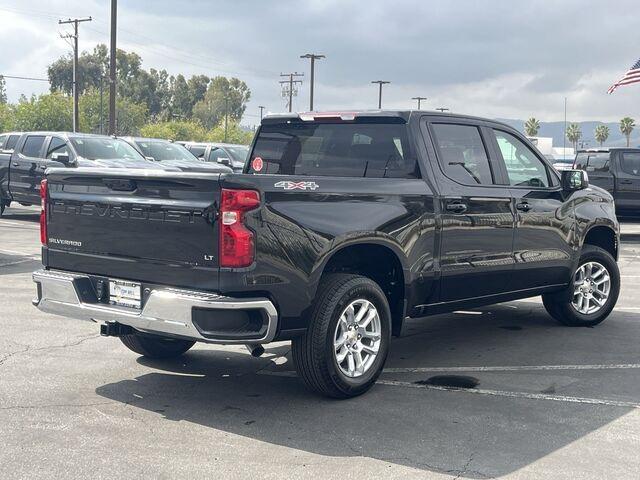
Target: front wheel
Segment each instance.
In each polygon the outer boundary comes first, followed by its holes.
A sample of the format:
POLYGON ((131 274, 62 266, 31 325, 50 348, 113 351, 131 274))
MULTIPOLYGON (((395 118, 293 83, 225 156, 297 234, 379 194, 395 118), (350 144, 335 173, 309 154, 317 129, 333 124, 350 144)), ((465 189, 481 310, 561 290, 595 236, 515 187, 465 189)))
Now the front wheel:
POLYGON ((310 321, 305 335, 292 340, 292 355, 296 370, 310 390, 332 398, 349 398, 362 394, 371 388, 382 371, 389 347, 391 327, 391 316, 386 296, 375 282, 363 276, 348 274, 328 274, 319 286, 310 321))
POLYGON ((614 308, 618 298, 620 287, 620 275, 618 266, 611 254, 601 248, 590 245, 585 245, 571 283, 567 289, 558 293, 543 295, 543 303, 549 314, 561 323, 568 326, 593 326, 604 321, 614 308))
POLYGON ((136 332, 131 334, 125 335, 120 337, 121 342, 132 351, 148 358, 160 359, 177 357, 189 350, 196 342, 136 332))

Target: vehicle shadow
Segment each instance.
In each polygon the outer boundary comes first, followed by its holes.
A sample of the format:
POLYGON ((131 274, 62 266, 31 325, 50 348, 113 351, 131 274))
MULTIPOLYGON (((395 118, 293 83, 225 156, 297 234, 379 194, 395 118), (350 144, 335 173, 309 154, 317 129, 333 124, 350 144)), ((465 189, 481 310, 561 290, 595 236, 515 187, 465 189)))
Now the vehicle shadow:
MULTIPOLYGON (((343 401, 325 399, 307 392, 297 377, 284 375, 292 370, 290 361, 284 362, 289 350, 288 344, 280 344, 267 350, 267 357, 256 360, 238 351, 215 349, 196 349, 174 361, 156 361, 140 358, 138 362, 159 371, 100 386, 96 391, 101 396, 158 414, 171 421, 185 421, 265 442, 325 456, 352 457, 362 456, 418 469, 457 475, 468 478, 483 478, 504 475, 524 467, 577 440, 629 412, 630 408, 477 395, 459 391, 438 391, 377 384, 367 395, 343 401)), ((394 341, 386 367, 479 365, 527 365, 576 362, 580 353, 584 364, 584 343, 589 342, 595 329, 570 329, 557 326, 536 303, 516 302, 492 307, 488 313, 443 315, 409 325, 405 336, 394 341)), ((625 330, 612 319, 609 329, 625 330)))
POLYGON ((42 266, 41 262, 25 255, 19 255, 0 253, 0 276, 5 275, 18 274, 32 272, 42 266))

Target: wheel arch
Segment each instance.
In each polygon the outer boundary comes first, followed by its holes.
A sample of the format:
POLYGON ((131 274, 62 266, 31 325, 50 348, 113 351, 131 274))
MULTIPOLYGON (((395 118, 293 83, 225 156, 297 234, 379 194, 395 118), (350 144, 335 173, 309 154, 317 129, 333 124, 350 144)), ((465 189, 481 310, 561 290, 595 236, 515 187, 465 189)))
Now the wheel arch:
POLYGON ((599 247, 610 253, 616 261, 618 260, 619 250, 619 239, 616 231, 612 226, 600 224, 598 225, 593 225, 587 229, 583 237, 581 248, 585 245, 591 245, 599 247))

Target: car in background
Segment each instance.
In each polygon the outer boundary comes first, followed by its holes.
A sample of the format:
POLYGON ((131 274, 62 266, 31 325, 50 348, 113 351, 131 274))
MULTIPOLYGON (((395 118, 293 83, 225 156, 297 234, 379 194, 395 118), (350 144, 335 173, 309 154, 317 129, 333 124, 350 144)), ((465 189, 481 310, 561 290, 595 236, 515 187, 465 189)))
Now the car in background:
POLYGON ((573 156, 561 158, 558 158, 554 156, 546 156, 552 165, 557 171, 570 170, 573 168, 574 158, 573 156))
POLYGON ((19 139, 23 132, 8 132, 0 134, 0 152, 5 153, 12 153, 19 139))
POLYGON ((242 173, 249 151, 249 147, 245 145, 230 144, 222 143, 188 142, 185 146, 193 155, 207 162, 215 162, 231 167, 235 173, 242 173))
POLYGON ((232 168, 223 164, 206 162, 196 157, 182 145, 167 140, 150 138, 134 137, 121 137, 149 161, 159 162, 164 166, 169 166, 177 168, 182 171, 208 173, 233 173, 232 168))
POLYGON ((578 150, 573 167, 587 172, 590 184, 603 188, 613 195, 616 208, 616 213, 620 216, 635 216, 640 215, 640 148, 609 148, 607 149, 598 149, 578 150))
MULTIPOLYGON (((13 201, 28 206, 40 203, 40 187, 46 171, 49 167, 75 168, 80 167, 103 168, 149 169, 179 171, 177 168, 161 166, 157 163, 148 161, 134 148, 122 139, 107 136, 66 132, 23 132, 14 145, 7 145, 15 148, 0 151, 0 215, 13 201)), ((15 134, 9 134, 7 142, 15 134)))

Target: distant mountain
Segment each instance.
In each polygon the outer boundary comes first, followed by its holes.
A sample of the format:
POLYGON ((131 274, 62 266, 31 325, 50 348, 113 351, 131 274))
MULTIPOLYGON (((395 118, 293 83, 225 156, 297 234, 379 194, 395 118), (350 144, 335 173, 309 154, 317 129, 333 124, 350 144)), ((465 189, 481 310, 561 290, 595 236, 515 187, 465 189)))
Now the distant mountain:
MULTIPOLYGON (((620 133, 619 127, 619 123, 611 122, 610 123, 604 122, 587 121, 585 122, 577 122, 581 129, 582 133, 582 141, 588 142, 585 148, 592 148, 600 146, 594 139, 594 131, 596 126, 603 124, 609 126, 610 134, 608 140, 603 146, 606 147, 622 147, 626 146, 626 137, 620 133)), ((564 126, 564 122, 540 122, 540 129, 537 136, 544 137, 553 137, 553 147, 563 147, 564 126)), ((525 120, 505 119, 495 119, 507 124, 524 133, 525 120)), ((637 126, 631 136, 630 145, 634 147, 640 146, 640 128, 637 126)), ((570 143, 567 141, 566 146, 571 147, 570 143)))

